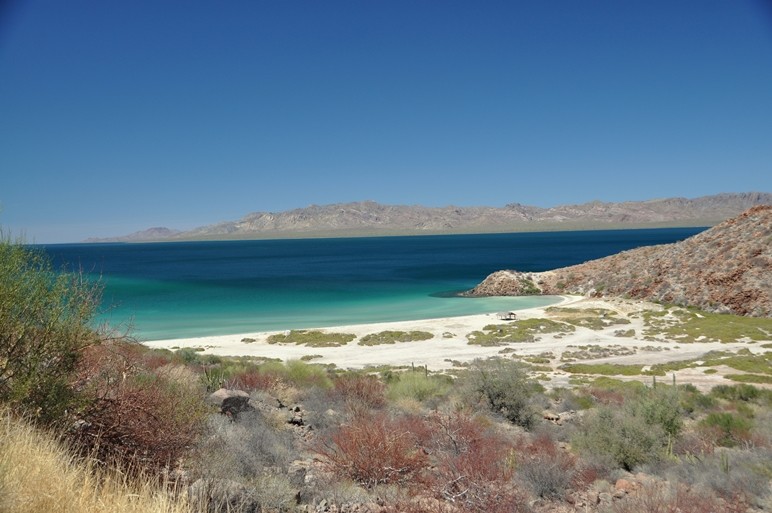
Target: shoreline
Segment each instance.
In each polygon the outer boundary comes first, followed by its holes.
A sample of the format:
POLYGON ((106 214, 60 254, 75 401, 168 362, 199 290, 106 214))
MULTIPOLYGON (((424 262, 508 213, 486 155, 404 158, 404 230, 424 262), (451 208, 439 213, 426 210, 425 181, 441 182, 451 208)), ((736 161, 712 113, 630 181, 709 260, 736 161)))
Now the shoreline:
MULTIPOLYGON (((501 320, 496 313, 418 320, 362 324, 317 328, 310 331, 351 334, 356 338, 349 343, 333 347, 320 347, 281 343, 270 344, 267 340, 270 335, 289 331, 271 331, 150 341, 142 344, 148 347, 173 350, 191 348, 202 354, 261 359, 300 360, 347 369, 387 366, 408 368, 419 366, 431 371, 441 371, 461 367, 475 359, 492 357, 519 358, 537 357, 549 360, 549 371, 541 364, 539 371, 543 384, 549 388, 571 386, 571 378, 581 376, 559 369, 567 360, 562 353, 588 347, 603 348, 607 353, 597 357, 591 355, 574 363, 631 364, 649 366, 655 364, 700 358, 709 351, 737 351, 744 348, 754 352, 764 352, 763 343, 754 344, 742 339, 734 342, 688 342, 647 336, 643 311, 663 311, 663 306, 645 301, 616 298, 589 298, 581 296, 561 296, 561 301, 548 306, 526 308, 515 312, 518 320, 550 318, 547 308, 594 309, 602 308, 626 320, 625 324, 612 324, 599 328, 579 327, 569 333, 539 333, 534 341, 491 346, 469 345, 467 335, 490 324, 505 324, 512 321, 501 320), (358 345, 361 337, 388 330, 430 332, 434 338, 428 340, 376 345, 358 345)), ((680 383, 690 383, 701 389, 708 389, 718 384, 737 384, 722 376, 739 372, 723 366, 709 368, 695 365, 668 373, 666 379, 677 378, 680 383)), ((652 376, 635 375, 629 376, 614 375, 610 378, 651 382, 652 376)))
MULTIPOLYGON (((270 335, 286 333, 291 330, 258 331, 233 334, 200 336, 142 341, 141 344, 151 348, 174 349, 195 348, 203 354, 223 356, 266 358, 278 358, 286 361, 310 355, 323 355, 318 359, 314 359, 314 363, 333 363, 342 367, 350 366, 359 368, 377 364, 384 357, 389 360, 405 360, 397 355, 384 353, 399 353, 393 349, 413 347, 410 344, 432 344, 442 341, 446 343, 430 346, 434 350, 450 350, 452 354, 460 352, 452 349, 460 342, 472 351, 460 351, 462 357, 471 352, 482 356, 499 351, 501 347, 489 347, 471 346, 467 344, 466 335, 489 324, 503 321, 498 318, 498 311, 488 313, 424 319, 365 323, 305 328, 301 330, 355 334, 357 339, 366 335, 388 330, 401 331, 427 331, 435 334, 435 339, 425 342, 408 342, 370 346, 360 346, 355 341, 339 347, 313 347, 291 344, 271 344, 266 341, 270 335), (363 360, 378 360, 365 364, 363 360), (453 337, 442 336, 452 332, 453 337), (244 343, 243 339, 254 339, 244 343)), ((568 305, 583 300, 582 296, 561 295, 559 301, 550 305, 513 310, 521 318, 530 318, 543 315, 546 308, 568 305)), ((405 365, 405 363, 391 363, 391 365, 405 365)), ((436 370, 451 366, 438 366, 436 370)))

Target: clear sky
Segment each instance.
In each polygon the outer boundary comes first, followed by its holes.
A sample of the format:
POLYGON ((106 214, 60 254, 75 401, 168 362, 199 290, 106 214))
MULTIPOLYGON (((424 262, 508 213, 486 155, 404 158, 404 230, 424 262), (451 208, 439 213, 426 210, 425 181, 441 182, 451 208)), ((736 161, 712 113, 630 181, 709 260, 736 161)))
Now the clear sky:
POLYGON ((316 204, 369 200, 392 204, 503 206, 514 202, 542 206, 598 200, 618 201, 772 190, 772 4, 762 0, 531 1, 377 0, 248 0, 208 1, 0 0, 0 226, 33 242, 77 241, 90 236, 119 235, 157 225, 183 229, 240 217, 253 211, 279 211, 316 204))

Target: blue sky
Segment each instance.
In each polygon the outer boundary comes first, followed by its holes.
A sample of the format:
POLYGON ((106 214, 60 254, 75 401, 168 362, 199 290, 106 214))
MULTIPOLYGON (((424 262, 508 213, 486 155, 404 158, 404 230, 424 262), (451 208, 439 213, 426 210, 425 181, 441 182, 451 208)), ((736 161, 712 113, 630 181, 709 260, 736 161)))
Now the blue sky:
POLYGON ((238 218, 252 211, 278 211, 318 204, 365 200, 394 204, 502 206, 514 202, 542 206, 598 200, 621 201, 772 189, 772 6, 763 0, 541 1, 238 1, 20 1, 0 2, 0 226, 33 242, 77 241, 90 236, 118 235, 153 226, 184 228, 238 218))

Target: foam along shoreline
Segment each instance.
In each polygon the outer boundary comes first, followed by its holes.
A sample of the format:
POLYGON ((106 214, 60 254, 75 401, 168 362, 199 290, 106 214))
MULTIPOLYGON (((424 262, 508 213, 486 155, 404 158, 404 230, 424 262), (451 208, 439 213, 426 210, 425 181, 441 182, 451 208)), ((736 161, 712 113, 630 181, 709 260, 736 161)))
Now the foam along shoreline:
MULTIPOLYGON (((715 350, 735 352, 743 348, 756 352, 763 351, 762 344, 749 345, 747 341, 727 342, 696 342, 679 344, 677 340, 659 340, 654 342, 644 337, 643 311, 664 309, 659 305, 643 301, 612 298, 595 299, 578 296, 561 296, 561 301, 550 307, 599 308, 607 309, 628 320, 629 324, 609 326, 601 329, 578 327, 570 333, 540 335, 535 342, 509 344, 504 346, 485 347, 468 343, 467 335, 488 325, 510 322, 500 320, 497 313, 421 320, 364 324, 319 328, 320 331, 355 334, 355 340, 339 347, 315 347, 291 344, 268 344, 267 338, 278 331, 152 341, 143 343, 149 347, 172 349, 193 348, 205 354, 293 360, 311 357, 311 362, 353 369, 384 365, 397 366, 424 366, 434 371, 452 368, 475 359, 497 356, 512 357, 549 356, 552 372, 544 373, 550 380, 546 386, 568 386, 571 375, 559 369, 564 351, 576 351, 577 346, 597 346, 623 349, 610 355, 582 361, 585 363, 612 363, 646 365, 699 358, 709 351, 715 350), (357 344, 361 337, 386 330, 403 331, 427 331, 435 336, 430 340, 368 346, 357 344)), ((692 367, 676 371, 680 383, 693 383, 697 388, 707 389, 717 384, 734 384, 721 376, 726 373, 737 372, 728 368, 714 374, 705 374, 705 369, 692 367)), ((518 319, 548 318, 547 307, 536 307, 516 311, 518 319)), ((643 379, 650 381, 651 377, 633 376, 615 376, 620 379, 643 379)))

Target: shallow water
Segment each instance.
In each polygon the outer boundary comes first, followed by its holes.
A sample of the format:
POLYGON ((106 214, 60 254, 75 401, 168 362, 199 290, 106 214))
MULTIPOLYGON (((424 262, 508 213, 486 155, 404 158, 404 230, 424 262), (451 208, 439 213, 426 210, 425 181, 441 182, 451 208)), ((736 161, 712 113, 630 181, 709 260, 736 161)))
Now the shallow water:
POLYGON ((705 228, 667 229, 396 237, 122 244, 75 244, 43 246, 58 264, 85 271, 93 280, 101 279, 104 286, 104 312, 99 319, 120 326, 132 325, 136 337, 146 340, 443 317, 493 312, 551 304, 555 298, 460 298, 455 293, 469 289, 496 270, 541 271, 571 265, 639 246, 675 242, 697 233, 705 228))

